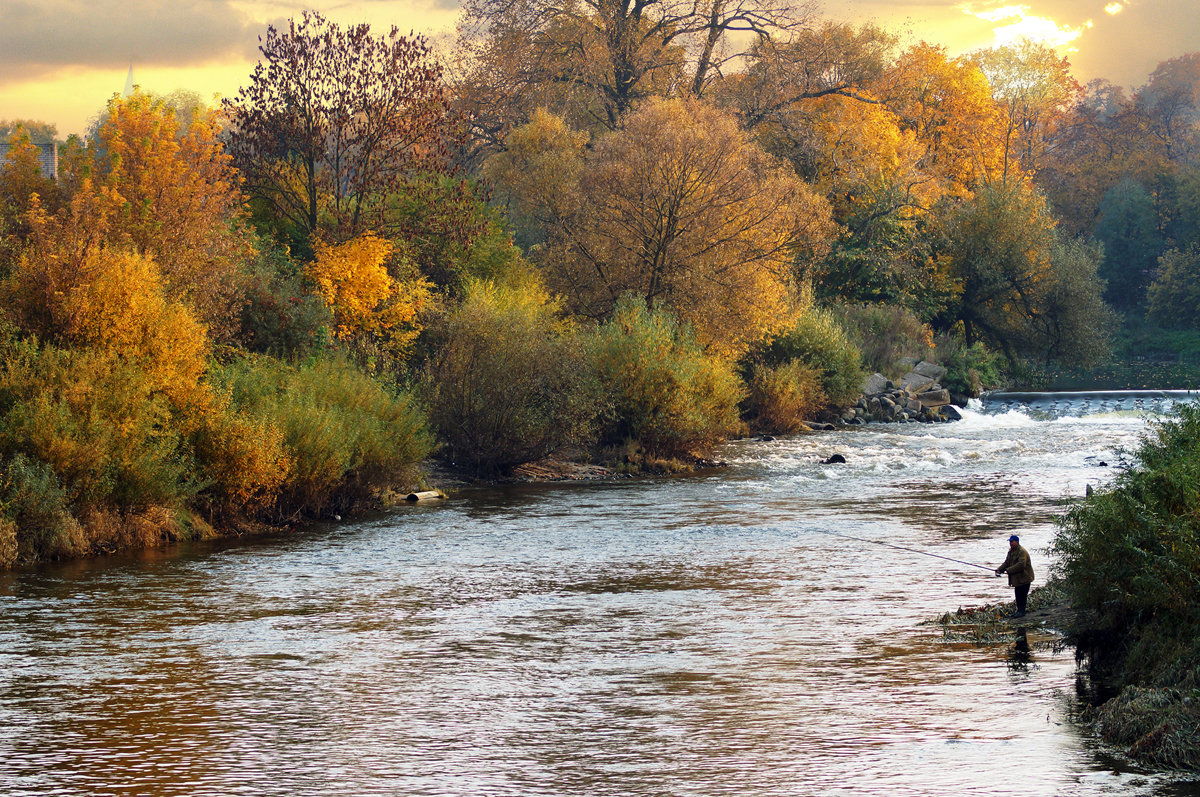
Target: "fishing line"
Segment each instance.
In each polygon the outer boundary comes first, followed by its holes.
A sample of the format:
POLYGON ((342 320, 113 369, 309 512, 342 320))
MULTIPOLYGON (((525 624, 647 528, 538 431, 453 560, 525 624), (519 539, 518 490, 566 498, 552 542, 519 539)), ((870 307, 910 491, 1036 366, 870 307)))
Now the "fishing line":
POLYGON ((841 533, 819 529, 812 529, 812 531, 866 543, 874 544, 927 556, 969 566, 987 570, 994 573, 994 568, 948 557, 904 546, 863 538, 856 537, 841 533))

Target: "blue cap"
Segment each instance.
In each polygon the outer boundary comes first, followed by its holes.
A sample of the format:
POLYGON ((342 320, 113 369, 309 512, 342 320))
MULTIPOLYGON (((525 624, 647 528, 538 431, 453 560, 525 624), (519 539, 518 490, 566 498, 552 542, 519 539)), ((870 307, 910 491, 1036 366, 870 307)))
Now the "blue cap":
POLYGON ((1014 541, 1019 542, 1019 536, 1015 535, 1011 535, 1009 538, 1009 542, 1014 541))

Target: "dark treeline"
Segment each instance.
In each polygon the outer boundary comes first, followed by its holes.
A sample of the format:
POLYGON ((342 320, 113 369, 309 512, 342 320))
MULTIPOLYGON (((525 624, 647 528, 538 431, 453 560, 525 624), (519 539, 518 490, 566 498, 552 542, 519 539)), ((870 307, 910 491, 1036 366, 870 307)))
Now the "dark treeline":
POLYGON ((853 403, 871 370, 898 377, 917 359, 940 361, 960 396, 1057 366, 1104 362, 1120 330, 1174 328, 1195 336, 1194 286, 1200 268, 1199 55, 1168 60, 1131 96, 1104 82, 1081 87, 1054 51, 1031 43, 954 58, 932 44, 902 45, 888 30, 824 21, 808 6, 718 0, 710 8, 659 0, 629 4, 472 1, 456 43, 438 54, 424 38, 336 25, 310 12, 263 38, 260 61, 238 96, 213 109, 190 95, 113 97, 86 136, 55 143, 53 126, 24 120, 1 123, 8 147, 0 179, 0 564, 82 554, 347 511, 421 484, 421 465, 432 455, 467 473, 492 477, 554 454, 635 470, 688 468, 731 434, 796 431, 853 403), (43 177, 37 152, 58 146, 58 178, 43 177))

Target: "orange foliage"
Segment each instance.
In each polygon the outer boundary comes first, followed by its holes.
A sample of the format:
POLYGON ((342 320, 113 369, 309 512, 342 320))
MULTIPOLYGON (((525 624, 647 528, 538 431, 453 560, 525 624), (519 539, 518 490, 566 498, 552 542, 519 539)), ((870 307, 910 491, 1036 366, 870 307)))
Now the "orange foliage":
POLYGON ((367 234, 338 245, 316 243, 316 259, 306 268, 306 274, 333 313, 338 336, 346 340, 361 335, 374 340, 393 356, 405 356, 420 331, 418 316, 430 301, 432 285, 422 277, 397 281, 389 275, 386 265, 393 252, 392 244, 371 234, 367 234))

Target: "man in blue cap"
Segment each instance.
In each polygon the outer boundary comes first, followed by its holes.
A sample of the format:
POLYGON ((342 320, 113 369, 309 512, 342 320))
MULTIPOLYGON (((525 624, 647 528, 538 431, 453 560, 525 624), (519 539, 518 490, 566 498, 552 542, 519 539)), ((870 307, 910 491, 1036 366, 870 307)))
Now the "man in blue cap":
POLYGON ((1004 563, 994 571, 998 575, 1007 572, 1009 585, 1015 589, 1016 611, 1013 616, 1018 618, 1025 616, 1027 598, 1034 575, 1030 557, 1027 551, 1020 544, 1018 535, 1012 535, 1009 539, 1010 549, 1004 563))

